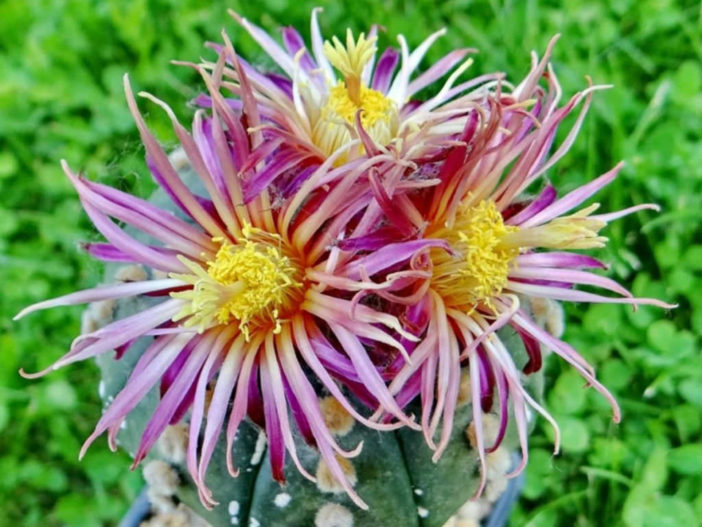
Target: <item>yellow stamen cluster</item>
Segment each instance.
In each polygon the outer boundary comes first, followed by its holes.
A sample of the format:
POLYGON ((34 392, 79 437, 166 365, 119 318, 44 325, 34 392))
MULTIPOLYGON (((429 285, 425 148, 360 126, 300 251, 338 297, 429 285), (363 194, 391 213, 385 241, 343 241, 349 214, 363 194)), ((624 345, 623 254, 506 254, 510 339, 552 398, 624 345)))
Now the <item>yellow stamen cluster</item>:
POLYGON ((244 231, 245 239, 235 244, 217 237, 213 240, 220 245, 214 260, 207 262, 207 270, 184 258, 180 258, 193 274, 171 274, 175 277, 194 286, 190 290, 171 293, 172 297, 189 301, 176 316, 174 320, 186 319, 183 326, 197 327, 200 332, 216 324, 228 324, 235 319, 248 341, 251 329, 267 323, 274 323, 274 332, 280 331, 280 317, 294 301, 301 291, 300 272, 298 266, 280 247, 280 238, 246 225, 244 231))
POLYGON ((519 228, 504 225, 503 218, 492 201, 482 201, 476 205, 460 209, 453 225, 449 228, 444 228, 431 235, 446 239, 457 254, 450 254, 438 250, 431 252, 434 268, 432 281, 435 288, 450 306, 470 311, 480 304, 490 306, 492 297, 500 294, 507 281, 510 263, 519 253, 519 249, 505 244, 504 238, 519 228))
POLYGON ((341 118, 350 124, 354 123, 356 114, 358 110, 362 110, 361 121, 365 129, 371 128, 380 120, 388 120, 393 109, 393 103, 381 93, 375 90, 364 87, 361 88, 360 99, 358 103, 352 101, 345 87, 344 83, 339 83, 330 90, 329 98, 322 112, 323 117, 328 119, 341 118))
MULTIPOLYGON (((398 112, 395 103, 380 92, 365 86, 362 79, 363 69, 376 51, 375 38, 367 39, 362 33, 356 42, 348 29, 345 46, 338 38, 333 37, 333 45, 329 42, 325 42, 324 52, 331 64, 343 75, 343 80, 330 88, 326 102, 315 116, 312 133, 315 144, 328 155, 350 142, 355 136, 353 130, 357 113, 361 110, 361 124, 370 137, 378 144, 387 145, 397 133, 398 121, 398 112)), ((340 162, 347 160, 343 158, 340 162)))
POLYGON ((431 237, 444 238, 456 253, 449 255, 446 251, 432 250, 433 275, 432 282, 435 289, 449 306, 469 311, 480 305, 494 308, 492 299, 501 293, 506 284, 513 261, 523 250, 531 248, 578 249, 602 247, 608 239, 598 235, 598 231, 606 225, 605 221, 589 217, 600 205, 594 204, 571 215, 554 219, 544 225, 522 228, 505 225, 501 214, 493 201, 481 201, 476 204, 468 198, 458 210, 454 222, 426 234, 431 237))

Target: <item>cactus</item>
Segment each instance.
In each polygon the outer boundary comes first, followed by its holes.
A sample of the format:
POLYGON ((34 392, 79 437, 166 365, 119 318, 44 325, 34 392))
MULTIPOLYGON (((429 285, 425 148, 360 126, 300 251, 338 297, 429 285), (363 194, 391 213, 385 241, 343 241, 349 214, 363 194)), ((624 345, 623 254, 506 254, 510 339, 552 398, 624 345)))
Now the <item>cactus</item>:
POLYGON ((145 146, 150 172, 165 191, 152 196, 155 207, 127 194, 89 181, 62 165, 91 218, 109 243, 87 244, 85 249, 104 261, 139 262, 161 273, 134 266, 108 267, 107 281, 135 282, 76 292, 28 306, 16 318, 54 306, 101 301, 85 314, 86 332, 61 359, 38 373, 21 373, 30 379, 77 361, 96 356, 104 374, 100 392, 110 406, 82 450, 106 431, 140 462, 192 404, 194 409, 189 436, 195 442, 208 403, 207 390, 215 383, 201 449, 191 442, 184 468, 184 447, 161 453, 170 466, 153 453, 145 478, 155 478, 214 525, 442 526, 471 494, 484 491, 489 502, 504 488, 504 477, 511 461, 505 450, 519 438, 525 467, 530 408, 542 415, 559 433, 556 422, 538 402, 542 344, 567 362, 611 404, 615 423, 622 415, 614 397, 595 377, 594 368, 559 336, 561 312, 551 306, 554 300, 674 307, 653 298, 637 298, 615 282, 587 270, 607 267, 602 261, 570 250, 602 247, 608 240, 599 232, 617 217, 657 206, 645 204, 596 215, 597 204, 574 210, 616 177, 623 164, 558 199, 557 188, 549 184, 535 196, 523 195, 570 147, 598 86, 589 86, 559 109, 560 87, 548 62, 556 38, 520 84, 504 83, 500 74, 488 74, 449 88, 471 61, 456 68, 435 97, 419 104, 408 96, 448 73, 467 50, 459 50, 410 81, 424 53, 441 32, 432 35, 410 55, 402 39, 402 68, 392 81, 398 52, 384 51, 369 85, 375 37, 322 42, 314 9, 312 14, 313 62, 296 30, 285 29, 285 50, 237 13, 232 16, 290 76, 273 81, 240 61, 226 33, 216 61, 196 65, 210 92, 196 101, 205 108, 194 115, 192 137, 165 102, 143 94, 167 112, 185 153, 168 158, 144 122, 127 75, 124 79, 127 102, 145 146), (360 416, 329 375, 337 373, 341 384, 378 409, 373 418, 392 419, 409 428, 395 431, 360 416), (580 104, 581 111, 563 143, 548 156, 559 123, 580 104), (266 435, 249 422, 238 427, 245 413, 259 414, 261 396, 272 470, 263 460, 266 435), (317 473, 315 484, 283 466, 287 451, 302 474, 317 473), (332 409, 336 403, 375 432, 347 422, 332 409), (462 375, 469 378, 473 407, 458 397, 462 375), (493 387, 498 392, 500 424, 487 412, 493 387), (227 442, 213 452, 230 401, 227 442), (301 434, 292 438, 286 412, 294 412, 301 434), (194 221, 195 227, 161 209, 177 213, 174 202, 194 221), (238 478, 229 478, 231 468, 229 447, 241 469, 238 478), (160 377, 165 394, 144 394, 160 377), (577 289, 587 285, 618 295, 611 297, 577 289), (421 417, 422 434, 410 430, 416 426, 405 411, 421 417), (101 356, 113 349, 127 355, 116 361, 101 356), (515 430, 504 436, 511 406, 515 430), (154 307, 151 294, 171 297, 154 307), (102 331, 94 326, 117 319, 102 331), (135 227, 122 230, 113 219, 135 227), (432 441, 441 423, 440 441, 432 441))
MULTIPOLYGON (((421 432, 404 428, 394 432, 380 432, 357 425, 338 440, 343 448, 351 448, 363 441, 362 453, 348 462, 355 473, 355 488, 369 505, 368 511, 359 510, 343 492, 336 493, 332 480, 327 486, 323 474, 316 485, 306 479, 292 466, 286 466, 287 484, 281 485, 273 479, 265 454, 265 435, 252 422, 245 422, 238 433, 234 446, 235 460, 240 471, 237 478, 230 477, 225 462, 225 441, 221 437, 207 475, 207 482, 220 505, 208 511, 199 502, 196 487, 189 478, 182 459, 175 459, 156 448, 146 460, 163 457, 174 466, 181 479, 176 498, 189 506, 214 527, 234 525, 253 527, 280 525, 288 527, 319 525, 353 525, 357 527, 395 526, 440 527, 475 493, 479 479, 477 455, 471 448, 466 432, 472 416, 469 401, 457 408, 450 446, 435 464, 421 432), (353 519, 353 523, 343 523, 344 519, 353 519)), ((125 383, 137 360, 151 339, 146 337, 133 344, 119 361, 106 354, 97 358, 102 377, 100 393, 107 406, 125 383)), ((156 387, 129 416, 118 436, 118 444, 131 455, 135 452, 145 425, 159 400, 156 387)), ((155 302, 151 297, 143 296, 115 302, 111 315, 117 319, 142 310, 155 302)), ((318 472, 319 456, 298 434, 296 438, 302 463, 312 473, 318 472)), ((509 345, 518 366, 523 366, 527 359, 521 340, 512 330, 502 330, 501 337, 509 345)), ((188 185, 197 190, 197 179, 178 154, 171 157, 180 167, 180 174, 188 185)), ((112 282, 130 272, 125 266, 109 264, 106 270, 106 282, 112 282)), ((177 212, 160 189, 150 198, 153 203, 177 212)), ((540 393, 540 374, 529 377, 531 393, 540 393)), ((515 445, 514 433, 509 429, 504 448, 515 445)))

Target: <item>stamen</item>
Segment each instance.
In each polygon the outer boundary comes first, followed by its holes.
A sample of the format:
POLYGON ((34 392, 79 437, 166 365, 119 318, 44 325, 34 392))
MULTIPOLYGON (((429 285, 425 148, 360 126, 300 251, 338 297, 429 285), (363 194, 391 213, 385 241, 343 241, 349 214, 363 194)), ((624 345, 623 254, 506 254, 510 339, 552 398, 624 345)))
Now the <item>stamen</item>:
POLYGON ((431 251, 433 266, 432 284, 450 307, 468 312, 479 306, 485 306, 494 310, 493 299, 500 295, 507 282, 510 271, 514 265, 513 261, 521 252, 532 248, 581 249, 603 246, 608 239, 597 234, 606 225, 606 221, 590 216, 600 205, 593 204, 569 216, 556 218, 543 225, 525 228, 505 225, 502 216, 493 201, 482 201, 473 206, 463 205, 458 209, 454 225, 442 227, 426 235, 446 239, 455 251, 453 255, 441 250, 431 251))
POLYGON ((595 203, 569 216, 556 218, 544 225, 522 229, 507 235, 503 241, 508 246, 521 248, 534 247, 539 247, 557 249, 586 249, 603 247, 608 240, 606 237, 597 235, 599 231, 606 226, 606 222, 600 219, 588 217, 599 208, 599 204, 595 203))
POLYGON ((503 242, 504 237, 518 230, 517 227, 504 225, 503 218, 492 201, 482 201, 475 206, 459 209, 454 226, 445 228, 433 235, 445 238, 460 256, 451 255, 443 251, 432 252, 432 260, 434 264, 434 275, 432 280, 436 289, 452 307, 461 308, 469 311, 479 304, 491 306, 491 299, 500 294, 507 281, 511 261, 519 254, 519 249, 507 246, 503 242))
MULTIPOLYGON (((354 137, 353 131, 357 113, 361 110, 361 124, 372 140, 383 146, 389 144, 396 135, 398 126, 398 111, 395 103, 380 92, 364 85, 362 78, 363 70, 376 51, 375 38, 366 39, 362 33, 356 42, 348 29, 345 46, 337 37, 332 38, 333 45, 329 42, 324 43, 324 52, 331 63, 343 76, 343 80, 329 88, 328 96, 313 126, 313 141, 322 150, 329 155, 350 142, 354 137)), ((347 161, 345 157, 341 162, 347 161)))
POLYGON ((244 239, 235 244, 221 238, 213 238, 214 242, 220 244, 214 260, 207 262, 207 271, 196 263, 181 257, 181 261, 191 270, 193 274, 171 274, 176 278, 193 285, 193 289, 171 293, 172 297, 189 301, 172 320, 176 321, 187 318, 182 325, 186 327, 196 327, 201 332, 214 325, 230 323, 235 320, 248 342, 251 329, 267 322, 274 324, 274 332, 280 331, 281 315, 290 308, 301 289, 300 270, 292 258, 282 250, 280 236, 267 233, 246 224, 243 229, 244 239))

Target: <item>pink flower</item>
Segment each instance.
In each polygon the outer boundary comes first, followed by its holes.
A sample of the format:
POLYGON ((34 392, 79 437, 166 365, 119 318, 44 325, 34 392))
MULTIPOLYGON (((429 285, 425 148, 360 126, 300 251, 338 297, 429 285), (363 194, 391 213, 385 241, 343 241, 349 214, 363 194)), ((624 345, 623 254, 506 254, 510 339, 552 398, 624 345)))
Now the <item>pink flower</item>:
MULTIPOLYGON (((344 40, 333 37, 331 42, 323 40, 317 17, 321 9, 315 8, 311 18, 311 50, 294 28, 282 28, 282 46, 264 31, 232 11, 232 15, 281 69, 283 74, 265 74, 240 59, 237 65, 232 59, 233 52, 229 39, 223 33, 224 45, 212 45, 228 65, 221 71, 227 104, 237 108, 244 104, 242 89, 248 83, 265 125, 275 136, 274 140, 284 143, 290 157, 300 163, 311 163, 315 159, 323 159, 343 149, 339 162, 381 152, 402 159, 416 159, 429 155, 462 129, 467 115, 466 104, 479 98, 500 78, 500 74, 488 74, 458 83, 458 79, 473 62, 466 56, 475 51, 469 48, 454 50, 420 74, 416 73, 423 58, 430 47, 446 30, 435 32, 410 53, 404 37, 398 36, 400 51, 388 47, 378 56, 376 43, 377 27, 373 26, 367 36, 362 33, 356 38, 349 29, 344 40), (416 100, 417 93, 446 77, 437 94, 423 101, 416 100), (414 146, 407 149, 408 140, 414 146)), ((202 96, 195 101, 205 106, 222 104, 222 95, 202 96)), ((219 64, 206 62, 194 67, 217 71, 219 64)))
MULTIPOLYGON (((99 421, 80 454, 106 430, 113 449, 122 420, 159 381, 162 398, 147 425, 135 456, 135 465, 143 459, 168 424, 179 421, 187 411, 191 412, 187 464, 205 506, 216 504, 204 479, 219 433, 226 433, 228 467, 233 476, 237 473, 233 439, 245 415, 264 415, 260 424, 267 433, 273 476, 282 482, 286 451, 304 476, 314 479, 299 462, 287 412, 290 407, 300 433, 318 448, 331 473, 360 507, 366 507, 344 474, 337 456, 350 457, 359 454, 361 445, 349 452, 341 449, 324 423, 316 392, 302 366, 311 370, 319 383, 357 420, 381 431, 399 426, 375 423, 358 414, 335 381, 345 381, 358 396, 396 417, 399 423, 418 427, 403 414, 366 352, 364 344, 381 343, 404 353, 405 349, 389 332, 409 336, 396 318, 330 293, 329 284, 317 277, 332 280, 340 250, 332 243, 343 234, 347 224, 368 202, 369 192, 348 195, 366 169, 363 162, 334 168, 334 155, 311 171, 288 201, 274 204, 267 186, 248 200, 244 200, 244 186, 280 162, 277 149, 251 163, 252 152, 265 147, 265 132, 247 132, 244 125, 258 127, 258 109, 247 90, 240 111, 219 105, 211 117, 200 110, 194 117, 192 134, 179 124, 166 104, 144 93, 168 112, 182 147, 207 196, 197 195, 186 185, 146 126, 125 75, 126 97, 146 148, 147 160, 152 174, 186 219, 125 193, 75 175, 63 161, 64 171, 75 187, 87 214, 108 242, 85 245, 94 257, 107 261, 136 262, 168 277, 110 285, 67 295, 30 306, 17 316, 56 306, 144 295, 161 296, 162 302, 75 339, 69 352, 42 372, 24 376, 37 377, 68 364, 117 350, 117 359, 137 338, 154 337, 140 358, 126 384, 99 421), (155 244, 143 243, 116 225, 113 218, 153 238, 155 244), (210 404, 206 405, 206 390, 209 382, 215 382, 210 404)), ((216 91, 220 81, 207 78, 216 91)))
POLYGON ((658 209, 648 203, 612 213, 596 214, 599 204, 577 207, 614 179, 623 164, 559 199, 555 188, 548 183, 537 197, 525 199, 520 196, 568 151, 583 121, 593 92, 604 87, 592 85, 559 108, 561 91, 554 74, 547 63, 555 38, 541 62, 535 59, 530 74, 509 93, 502 93, 502 87, 473 103, 461 134, 437 158, 414 169, 395 167, 401 174, 382 170, 376 182, 376 208, 382 210, 383 228, 342 242, 348 250, 374 250, 338 273, 379 285, 395 275, 414 276, 414 281, 367 292, 406 306, 402 316, 406 329, 421 338, 420 342, 405 341, 411 362, 399 355, 391 368, 390 391, 403 406, 419 395, 422 409, 421 425, 437 460, 449 442, 458 397, 461 366, 468 365, 477 451, 484 469, 485 453, 495 449, 504 437, 511 406, 521 445, 522 461, 513 473, 521 472, 527 461, 527 407, 532 407, 556 427, 556 451, 559 443, 557 424, 523 387, 522 377, 541 368, 541 346, 547 347, 569 363, 612 404, 615 422, 621 417, 615 398, 596 380, 594 369, 571 346, 542 329, 522 306, 529 298, 579 302, 601 302, 674 307, 655 299, 635 298, 617 283, 590 270, 607 268, 598 259, 572 251, 602 247, 608 240, 599 233, 612 220, 642 209, 658 209), (520 369, 496 331, 509 326, 521 336, 530 360, 520 369), (497 394, 500 425, 495 445, 485 445, 481 423, 483 413, 491 410, 494 389, 497 394), (562 144, 549 154, 559 124, 581 103, 583 107, 562 144), (594 287, 617 295, 613 296, 580 290, 576 286, 594 287), (400 244, 392 243, 399 236, 420 238, 400 244), (542 76, 549 82, 546 92, 537 83, 542 76), (434 182, 421 188, 418 182, 434 182))

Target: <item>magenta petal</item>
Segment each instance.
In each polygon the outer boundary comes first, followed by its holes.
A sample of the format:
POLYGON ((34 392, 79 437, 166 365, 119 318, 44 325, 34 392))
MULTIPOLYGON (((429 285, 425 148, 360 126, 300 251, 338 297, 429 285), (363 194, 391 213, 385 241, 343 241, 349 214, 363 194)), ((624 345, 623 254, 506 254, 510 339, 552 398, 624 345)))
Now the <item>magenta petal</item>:
POLYGON ((144 353, 133 370, 125 386, 119 393, 98 422, 93 433, 88 438, 81 449, 80 456, 82 458, 90 444, 100 435, 115 423, 121 422, 125 415, 130 412, 156 383, 178 353, 191 337, 187 335, 179 335, 174 337, 165 337, 155 340, 144 353))
MULTIPOLYGON (((168 422, 169 425, 173 425, 181 421, 181 420, 190 409, 195 398, 197 383, 193 382, 174 411, 172 416, 168 422)), ((197 377, 203 376, 202 372, 197 377)))
POLYGON ((346 355, 339 353, 320 332, 318 336, 310 338, 309 341, 314 351, 314 355, 329 369, 344 377, 354 381, 361 382, 351 362, 346 355))
POLYGON ((197 341, 191 354, 187 359, 181 371, 159 403, 148 423, 142 435, 140 443, 134 458, 133 466, 137 465, 146 455, 171 420, 181 403, 185 398, 193 385, 202 365, 207 358, 209 353, 212 339, 214 335, 207 335, 197 341))
POLYGON ((193 122, 192 139, 197 148, 205 168, 204 172, 208 175, 217 192, 223 197, 228 198, 229 194, 222 168, 217 155, 212 129, 212 118, 202 118, 200 113, 197 113, 193 122))
POLYGON ((388 219, 394 226, 398 230, 406 236, 414 232, 415 229, 410 219, 405 216, 400 208, 393 201, 393 197, 389 195, 379 178, 377 170, 373 169, 369 171, 368 178, 373 195, 377 203, 388 219))
POLYGON ((390 394, 381 377, 370 360, 365 350, 355 336, 344 328, 333 323, 329 323, 330 328, 349 355, 350 359, 363 382, 368 389, 387 412, 392 413, 395 417, 404 422, 409 421, 390 394))
POLYGON ((248 203, 261 194, 262 191, 287 172, 293 170, 300 165, 304 158, 302 155, 296 152, 289 152, 278 156, 274 153, 271 162, 255 174, 254 176, 247 180, 244 186, 244 202, 248 203))
POLYGON ((387 93, 395 70, 399 59, 399 54, 394 48, 386 48, 378 61, 373 77, 371 88, 382 93, 387 93))
POLYGON ((136 103, 127 75, 124 75, 124 87, 128 105, 137 126, 146 149, 147 157, 152 159, 154 167, 162 177, 163 187, 170 195, 174 196, 177 204, 212 236, 224 234, 210 215, 198 204, 190 190, 183 182, 162 148, 148 129, 136 103))
POLYGON ((319 167, 315 166, 310 166, 301 169, 295 173, 295 175, 290 177, 282 188, 281 192, 283 199, 288 199, 299 190, 302 185, 315 171, 319 167))
POLYGON ((518 266, 544 267, 577 268, 593 268, 608 269, 605 264, 594 258, 584 254, 565 252, 534 252, 525 254, 518 255, 517 262, 518 266))
POLYGON ((247 413, 250 420, 262 428, 265 428, 265 417, 264 404, 259 386, 259 376, 260 360, 258 356, 252 361, 250 379, 248 385, 248 400, 247 413))
POLYGON ((206 422, 199 465, 197 472, 197 480, 201 482, 205 480, 205 474, 224 423, 224 419, 232 397, 232 393, 237 382, 243 358, 241 346, 242 339, 241 335, 230 348, 224 352, 225 358, 220 370, 207 414, 206 422))
POLYGON ((360 269, 363 268, 366 273, 370 276, 387 269, 397 264, 408 260, 420 252, 432 248, 439 248, 450 251, 450 246, 445 240, 437 239, 423 239, 405 242, 390 244, 366 256, 362 257, 347 265, 344 271, 347 276, 357 280, 361 279, 360 269))
MULTIPOLYGON (((192 410, 190 418, 188 440, 186 455, 186 463, 188 470, 196 483, 201 501, 206 508, 215 501, 211 498, 211 492, 206 486, 203 479, 198 477, 198 468, 197 453, 199 445, 199 440, 205 408, 208 383, 222 362, 221 352, 223 336, 228 339, 227 331, 221 332, 201 370, 196 383, 193 384, 194 395, 192 403, 192 410)), ((177 422, 174 415, 171 422, 177 422)), ((181 407, 185 405, 181 402, 181 407)), ((180 412, 176 410, 176 415, 180 412)))
POLYGON ((51 371, 75 362, 100 355, 116 348, 132 340, 145 334, 150 330, 171 319, 180 308, 182 302, 177 300, 169 300, 138 313, 111 323, 96 331, 77 337, 72 344, 70 351, 49 367, 39 372, 28 374, 21 370, 21 374, 27 378, 34 378, 42 376, 51 371))
POLYGON ((451 52, 436 62, 425 72, 409 83, 407 97, 411 97, 416 93, 445 75, 471 51, 475 52, 477 50, 465 49, 459 49, 451 52))
POLYGON ((299 56, 299 65, 313 78, 316 67, 307 49, 301 36, 297 30, 292 27, 284 27, 282 30, 283 41, 290 55, 294 57, 297 57, 300 50, 304 50, 299 56))
POLYGON ((14 317, 14 320, 20 319, 30 313, 59 306, 65 306, 126 297, 135 297, 144 294, 173 289, 184 284, 180 280, 172 279, 166 279, 162 280, 151 280, 136 282, 127 282, 103 286, 76 292, 65 295, 52 299, 43 301, 30 306, 24 309, 14 317))
POLYGON ((168 272, 187 272, 188 270, 178 259, 174 253, 165 253, 161 250, 139 242, 114 224, 109 218, 87 202, 83 202, 83 207, 98 231, 115 247, 122 252, 131 256, 135 262, 142 263, 150 267, 168 272))
POLYGON ((524 346, 526 352, 528 356, 528 360, 522 370, 526 374, 534 373, 540 370, 542 366, 542 358, 541 347, 539 343, 536 339, 516 325, 511 324, 512 328, 516 330, 520 337, 524 346))
POLYGON ((509 391, 507 379, 504 373, 497 371, 495 376, 498 392, 500 411, 500 419, 498 431, 493 445, 485 450, 487 454, 492 453, 499 447, 504 439, 506 432, 509 418, 508 401, 508 397, 509 391))
POLYGON ((530 204, 515 215, 507 219, 506 224, 511 225, 518 225, 532 217, 554 202, 557 196, 555 187, 549 184, 530 204))
POLYGON ((479 348, 477 354, 477 356, 473 358, 478 360, 481 386, 481 407, 483 411, 487 413, 491 410, 493 403, 493 395, 495 384, 495 375, 483 349, 479 348))
POLYGON ((235 437, 239 426, 245 417, 247 411, 249 387, 253 361, 257 354, 253 349, 249 348, 248 353, 243 360, 236 385, 236 389, 227 425, 226 434, 227 447, 226 450, 226 462, 228 470, 233 477, 238 476, 238 469, 235 468, 233 457, 234 457, 233 448, 235 437))
POLYGON ((341 250, 350 252, 359 251, 371 251, 379 249, 398 239, 403 239, 404 235, 397 230, 394 226, 386 226, 378 229, 372 233, 364 236, 339 240, 337 245, 341 250))
MULTIPOLYGON (((93 257, 101 261, 110 262, 138 263, 138 261, 134 255, 126 253, 110 243, 81 243, 80 247, 93 257)), ((156 246, 148 245, 147 247, 152 251, 157 253, 161 252, 166 259, 172 258, 178 253, 175 251, 156 246)))
POLYGON ((312 446, 316 446, 316 440, 307 417, 299 401, 291 388, 288 380, 284 376, 283 379, 285 388, 286 398, 290 407, 290 410, 297 426, 298 430, 307 444, 312 446))
MULTIPOLYGON (((420 394, 422 377, 421 369, 410 376, 410 378, 404 383, 402 387, 395 396, 397 402, 400 407, 404 408, 420 394)), ((391 414, 387 414, 387 419, 391 418, 391 414)))
POLYGON ((520 226, 523 228, 531 227, 543 224, 575 208, 602 188, 612 182, 623 167, 623 163, 620 163, 609 171, 587 184, 582 186, 571 192, 522 223, 520 226))
POLYGON ((164 396, 178 377, 191 354, 196 344, 200 342, 201 338, 199 336, 193 338, 181 351, 163 375, 161 379, 159 390, 160 397, 164 396))
MULTIPOLYGON (((111 187, 80 178, 71 179, 79 192, 83 192, 86 197, 93 195, 103 198, 100 202, 118 206, 119 208, 113 206, 112 210, 126 209, 132 213, 121 213, 127 218, 122 221, 132 222, 136 215, 157 225, 161 228, 177 234, 193 243, 208 247, 211 239, 199 229, 182 220, 170 212, 154 205, 147 201, 118 190, 111 187)), ((118 218, 103 207, 102 211, 118 218)), ((94 203, 99 207, 97 199, 94 203)))

